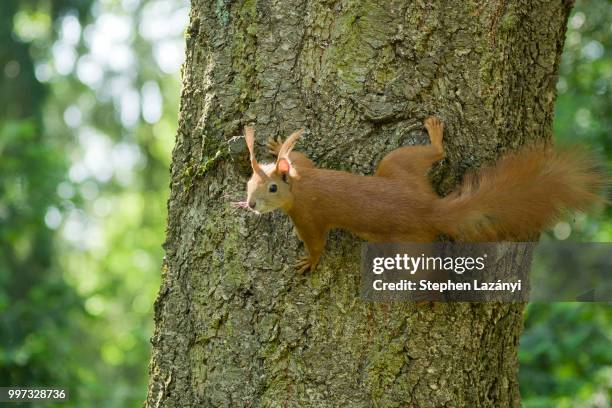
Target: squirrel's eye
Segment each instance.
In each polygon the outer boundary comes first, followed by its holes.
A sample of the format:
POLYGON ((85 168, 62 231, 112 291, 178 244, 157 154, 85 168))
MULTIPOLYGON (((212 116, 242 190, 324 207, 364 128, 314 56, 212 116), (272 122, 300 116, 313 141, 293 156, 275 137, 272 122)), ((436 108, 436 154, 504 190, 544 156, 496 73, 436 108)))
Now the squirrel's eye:
POLYGON ((271 184, 269 187, 269 192, 274 193, 277 191, 277 185, 275 184, 271 184))

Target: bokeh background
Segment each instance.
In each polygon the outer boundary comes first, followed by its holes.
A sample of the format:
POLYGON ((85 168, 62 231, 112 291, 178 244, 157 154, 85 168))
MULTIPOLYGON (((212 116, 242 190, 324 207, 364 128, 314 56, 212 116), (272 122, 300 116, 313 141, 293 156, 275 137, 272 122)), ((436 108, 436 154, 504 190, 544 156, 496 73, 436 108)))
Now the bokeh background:
MULTIPOLYGON (((55 385, 69 388, 71 394, 70 407, 140 407, 145 397, 153 305, 159 283, 169 179, 169 167, 177 120, 184 38, 189 9, 188 0, 0 0, 0 385, 55 385)), ((612 306, 608 304, 530 304, 521 345, 521 387, 525 407, 608 407, 612 404, 612 306)), ((612 159, 611 113, 612 59, 608 41, 612 32, 612 4, 606 0, 579 1, 570 19, 558 86, 555 128, 559 143, 576 142, 588 145, 609 166, 612 159)), ((612 242, 612 219, 610 210, 596 217, 577 215, 572 223, 560 223, 542 239, 612 242)))

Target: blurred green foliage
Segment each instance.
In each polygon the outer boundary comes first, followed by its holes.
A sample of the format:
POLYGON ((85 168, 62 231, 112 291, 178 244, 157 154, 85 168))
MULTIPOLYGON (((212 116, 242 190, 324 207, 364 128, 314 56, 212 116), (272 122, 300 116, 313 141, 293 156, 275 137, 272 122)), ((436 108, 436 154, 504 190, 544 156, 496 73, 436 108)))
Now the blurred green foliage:
MULTIPOLYGON (((528 306, 520 351, 520 381, 523 404, 525 408, 572 407, 612 407, 612 305, 606 304, 571 303, 545 304, 535 303, 528 306)), ((578 1, 569 20, 565 47, 561 63, 554 125, 557 141, 561 144, 585 144, 610 168, 612 161, 612 100, 610 93, 612 86, 612 53, 609 42, 612 31, 612 2, 602 1, 578 1)), ((589 242, 612 242, 612 212, 608 206, 607 211, 590 217, 578 215, 572 224, 562 222, 552 231, 546 233, 543 239, 571 239, 589 242)))
MULTIPOLYGON (((31 7, 36 3, 8 0, 0 3, 0 66, 3 70, 0 80, 0 305, 0 384, 18 384, 79 383, 79 370, 69 369, 78 366, 80 356, 73 353, 85 328, 81 323, 85 321, 81 299, 72 287, 65 282, 55 262, 54 233, 44 226, 43 220, 48 207, 59 203, 54 187, 63 179, 67 166, 61 144, 50 143, 44 134, 42 102, 48 95, 48 90, 35 78, 33 60, 29 52, 29 44, 20 41, 12 34, 13 18, 21 7, 31 7)), ((48 9, 48 16, 61 14, 63 7, 73 7, 68 1, 48 9)))
MULTIPOLYGON (((72 400, 64 406, 140 407, 145 396, 154 298, 158 289, 164 233, 170 155, 176 127, 180 87, 178 67, 182 59, 183 31, 187 20, 188 1, 144 0, 1 0, 0 11, 0 385, 55 385, 69 388, 72 400)), ((534 305, 528 307, 525 333, 521 345, 521 386, 525 407, 609 406, 612 387, 612 309, 607 305, 570 304, 534 305)), ((603 1, 578 2, 570 20, 567 43, 562 63, 555 126, 560 141, 586 143, 607 161, 612 160, 610 105, 612 66, 608 45, 612 7, 609 2, 603 1)), ((546 234, 545 239, 612 240, 610 212, 604 217, 577 216, 575 221, 546 234)))
POLYGON ((118 407, 141 406, 146 394, 149 341, 152 331, 152 307, 159 281, 164 233, 170 157, 176 126, 180 85, 179 74, 188 8, 187 1, 131 0, 2 0, 0 8, 0 385, 52 385, 68 387, 71 397, 66 406, 118 407))

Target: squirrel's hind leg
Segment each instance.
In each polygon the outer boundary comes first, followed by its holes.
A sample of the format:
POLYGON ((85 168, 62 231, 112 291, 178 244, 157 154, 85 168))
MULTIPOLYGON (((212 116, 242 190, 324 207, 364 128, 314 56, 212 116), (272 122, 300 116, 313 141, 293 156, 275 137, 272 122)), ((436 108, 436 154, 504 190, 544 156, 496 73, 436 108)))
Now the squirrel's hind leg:
POLYGON ((430 138, 431 145, 405 146, 394 150, 385 156, 379 164, 375 176, 406 179, 412 179, 418 183, 429 186, 427 178, 427 173, 433 163, 444 158, 444 151, 442 143, 443 133, 443 123, 437 117, 430 117, 426 119, 424 124, 430 138))
POLYGON ((442 142, 443 140, 443 136, 444 124, 439 118, 434 116, 430 116, 425 120, 424 125, 427 130, 430 140, 431 146, 441 155, 441 159, 444 155, 444 150, 442 142))

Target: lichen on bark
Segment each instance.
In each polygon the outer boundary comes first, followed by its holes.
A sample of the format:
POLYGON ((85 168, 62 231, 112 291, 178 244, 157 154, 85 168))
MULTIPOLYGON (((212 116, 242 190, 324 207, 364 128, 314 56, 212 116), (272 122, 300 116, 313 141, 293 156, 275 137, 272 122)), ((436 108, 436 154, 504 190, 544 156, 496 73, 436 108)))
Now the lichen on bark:
POLYGON ((264 158, 263 141, 270 135, 285 136, 301 126, 308 130, 299 145, 319 166, 369 174, 384 154, 401 145, 427 142, 421 121, 433 113, 445 120, 447 158, 432 169, 432 181, 441 194, 450 192, 467 169, 481 165, 522 144, 550 138, 557 68, 571 2, 501 1, 497 2, 372 0, 317 1, 193 1, 187 43, 179 124, 173 158, 164 272, 155 310, 155 329, 146 406, 359 407, 492 407, 519 406, 517 348, 522 325, 522 304, 455 304, 420 307, 407 303, 379 304, 360 300, 359 241, 346 232, 331 233, 320 268, 314 273, 297 277, 290 266, 303 250, 286 217, 279 213, 259 217, 232 209, 229 202, 242 199, 249 170, 245 147, 234 138, 246 123, 255 123, 259 157, 264 158))

